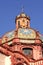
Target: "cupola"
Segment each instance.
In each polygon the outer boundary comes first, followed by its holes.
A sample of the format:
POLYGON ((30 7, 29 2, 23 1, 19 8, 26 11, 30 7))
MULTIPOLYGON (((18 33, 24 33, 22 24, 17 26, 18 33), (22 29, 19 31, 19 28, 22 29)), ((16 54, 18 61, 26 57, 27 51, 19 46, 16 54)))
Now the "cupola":
POLYGON ((16 23, 16 27, 17 29, 20 28, 30 28, 30 18, 31 17, 27 16, 23 11, 20 15, 16 16, 15 23, 16 23))

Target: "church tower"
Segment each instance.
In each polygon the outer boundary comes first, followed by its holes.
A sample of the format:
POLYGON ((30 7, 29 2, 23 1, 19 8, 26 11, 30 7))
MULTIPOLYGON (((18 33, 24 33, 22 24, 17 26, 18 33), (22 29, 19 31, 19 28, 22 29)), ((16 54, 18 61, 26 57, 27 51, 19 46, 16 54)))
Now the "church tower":
POLYGON ((4 65, 2 64, 7 65, 43 65, 43 61, 42 54, 43 56, 42 51, 43 50, 42 47, 43 43, 42 45, 43 40, 43 36, 41 36, 41 34, 37 31, 30 27, 30 17, 28 16, 23 12, 21 13, 18 15, 17 15, 15 19, 16 29, 12 31, 5 34, 0 40, 0 61, 1 65, 4 65), (3 59, 3 64, 2 62, 3 59), (1 56, 2 56, 2 57, 1 58, 1 56))

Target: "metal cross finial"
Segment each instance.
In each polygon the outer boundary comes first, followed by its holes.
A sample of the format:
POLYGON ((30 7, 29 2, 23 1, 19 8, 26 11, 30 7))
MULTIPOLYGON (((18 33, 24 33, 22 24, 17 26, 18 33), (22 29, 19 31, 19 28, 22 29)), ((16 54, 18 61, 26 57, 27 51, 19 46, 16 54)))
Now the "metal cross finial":
POLYGON ((22 12, 24 12, 24 5, 22 8, 22 12))

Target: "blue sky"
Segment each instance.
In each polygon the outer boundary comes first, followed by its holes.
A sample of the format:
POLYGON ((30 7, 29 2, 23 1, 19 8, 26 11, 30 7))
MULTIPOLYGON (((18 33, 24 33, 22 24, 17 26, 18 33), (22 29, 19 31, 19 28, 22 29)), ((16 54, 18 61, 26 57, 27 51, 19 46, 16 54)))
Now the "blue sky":
POLYGON ((30 24, 31 22, 31 27, 35 29, 41 33, 42 35, 43 33, 43 0, 0 0, 0 38, 2 36, 7 32, 11 31, 15 29, 15 17, 19 14, 20 14, 22 10, 22 6, 24 6, 24 12, 31 17, 31 21, 30 24))

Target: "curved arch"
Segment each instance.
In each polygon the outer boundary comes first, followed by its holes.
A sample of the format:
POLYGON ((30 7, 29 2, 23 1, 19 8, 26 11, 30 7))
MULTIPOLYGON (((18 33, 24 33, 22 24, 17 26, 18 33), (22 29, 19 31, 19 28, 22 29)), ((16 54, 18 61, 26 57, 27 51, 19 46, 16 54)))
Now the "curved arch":
MULTIPOLYGON (((21 62, 26 63, 26 65, 29 65, 30 60, 29 59, 28 57, 22 53, 18 51, 14 51, 14 57, 13 58, 15 57, 15 58, 18 58, 19 57, 20 59, 24 60, 21 62), (23 61, 24 61, 24 62, 23 61)), ((17 62, 18 63, 18 62, 17 62)))

